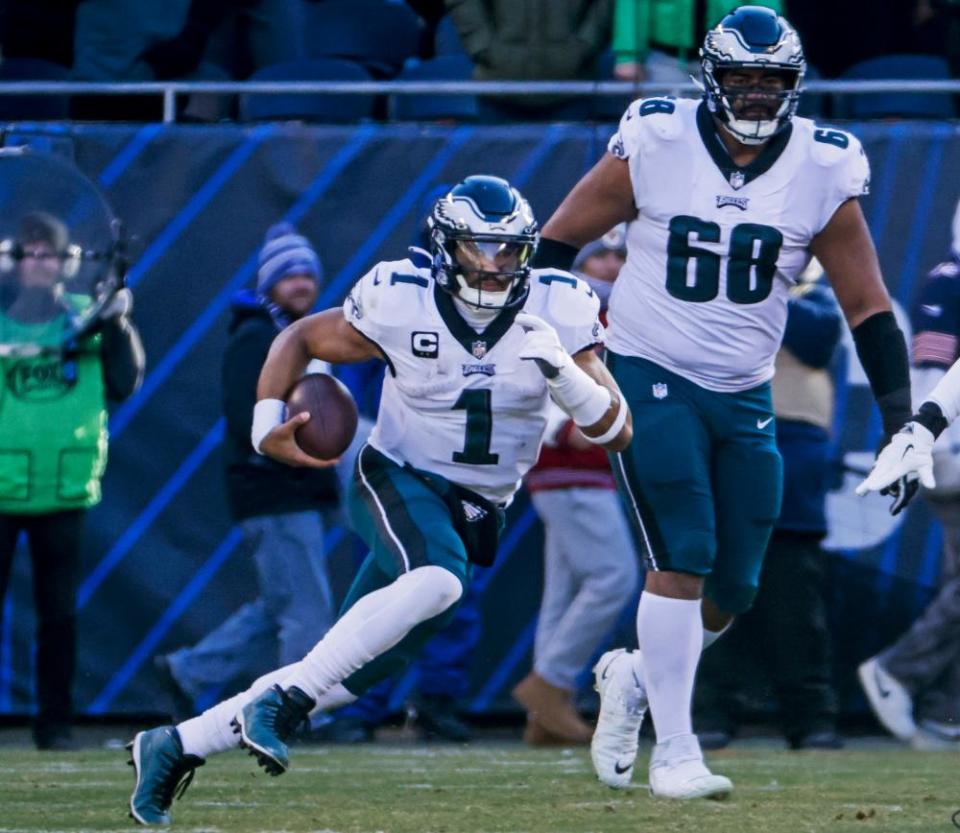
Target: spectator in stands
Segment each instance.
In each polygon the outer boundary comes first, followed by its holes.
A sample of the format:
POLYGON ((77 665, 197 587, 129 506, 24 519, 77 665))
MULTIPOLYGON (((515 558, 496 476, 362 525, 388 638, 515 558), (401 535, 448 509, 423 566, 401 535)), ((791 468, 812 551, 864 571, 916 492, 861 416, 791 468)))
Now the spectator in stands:
MULTIPOLYGON (((260 251, 256 293, 243 292, 235 299, 222 375, 223 408, 226 420, 225 455, 226 492, 232 517, 241 527, 246 548, 254 560, 260 594, 196 644, 157 658, 156 667, 173 698, 174 710, 181 716, 193 714, 195 701, 208 689, 233 683, 240 691, 268 668, 297 661, 321 638, 334 620, 335 612, 323 545, 325 531, 321 511, 335 508, 338 496, 336 474, 330 469, 289 468, 254 452, 250 438, 257 382, 263 362, 278 331, 312 311, 323 275, 319 258, 309 241, 284 222, 270 228, 260 251)), ((307 372, 330 369, 317 362, 307 372)))
POLYGON ((294 60, 304 55, 297 0, 170 0, 164 3, 141 3, 134 0, 84 0, 77 10, 74 73, 79 80, 106 81, 143 81, 176 79, 195 75, 205 58, 215 63, 221 60, 225 69, 234 70, 237 77, 244 77, 257 68, 282 61, 294 60), (211 39, 222 30, 222 41, 216 45, 215 55, 206 57, 211 39))
POLYGON ((164 3, 141 3, 134 0, 85 0, 77 7, 75 33, 73 73, 77 80, 90 81, 153 81, 157 77, 142 56, 144 52, 152 43, 175 36, 183 25, 190 0, 170 0, 164 3))
MULTIPOLYGON (((630 533, 605 451, 586 441, 571 420, 557 409, 554 439, 544 447, 537 465, 528 473, 526 481, 533 504, 544 526, 544 588, 534 644, 534 668, 511 692, 528 712, 524 740, 532 745, 589 743, 593 730, 574 709, 575 680, 603 644, 624 608, 636 598, 639 568, 630 533)), ((612 286, 625 260, 625 226, 621 225, 581 250, 573 266, 590 284, 605 308, 612 286)))
MULTIPOLYGON (((727 0, 711 0, 701 3, 690 0, 616 0, 613 26, 614 74, 617 79, 642 82, 683 83, 700 76, 699 50, 707 30, 715 25, 735 5, 727 0)), ((778 0, 756 0, 756 5, 766 6, 781 12, 783 4, 778 0)))
MULTIPOLYGON (((889 647, 860 665, 859 676, 870 704, 881 723, 894 735, 920 749, 947 747, 960 750, 960 458, 960 420, 942 433, 934 449, 934 474, 937 487, 923 492, 943 528, 943 544, 941 582, 938 594, 905 634, 889 647)), ((953 238, 951 255, 931 271, 921 287, 913 311, 913 399, 919 405, 960 355, 960 202, 953 219, 953 238)))
MULTIPOLYGON (((36 713, 32 736, 39 750, 71 749, 72 691, 76 654, 76 601, 83 525, 87 510, 99 503, 107 450, 107 398, 120 401, 132 395, 143 374, 143 351, 131 320, 132 294, 121 288, 101 314, 101 327, 78 338, 72 347, 1 361, 0 429, 4 450, 0 461, 0 605, 1 609, 19 536, 25 533, 31 558, 37 621, 36 644, 36 713)), ((33 343, 50 348, 59 344, 80 304, 89 303, 89 297, 78 298, 65 290, 71 256, 68 228, 57 216, 35 211, 22 217, 13 247, 6 247, 1 265, 4 292, 0 293, 0 340, 33 343)))
POLYGON ((257 70, 278 63, 303 59, 302 13, 299 0, 192 0, 181 30, 172 37, 153 43, 143 56, 158 79, 178 78, 195 74, 204 62, 223 68, 233 78, 244 79, 257 70))
POLYGON ((784 489, 781 514, 773 532, 764 561, 756 601, 750 610, 736 619, 727 636, 703 656, 698 674, 698 732, 703 748, 725 747, 737 731, 745 682, 753 677, 743 666, 758 666, 772 686, 779 705, 783 730, 791 749, 838 748, 843 744, 836 731, 837 699, 832 678, 832 649, 824 595, 826 558, 820 544, 827 531, 825 505, 831 474, 830 452, 834 389, 828 367, 842 335, 842 315, 831 290, 819 280, 822 270, 814 259, 791 298, 784 341, 776 358, 773 394, 777 444, 784 462, 784 489))
MULTIPOLYGON (((579 80, 595 78, 595 62, 609 42, 613 0, 511 0, 445 0, 466 51, 475 64, 475 79, 484 81, 503 80, 579 80)), ((504 117, 531 118, 564 116, 557 106, 566 100, 555 96, 497 98, 495 106, 504 117)))

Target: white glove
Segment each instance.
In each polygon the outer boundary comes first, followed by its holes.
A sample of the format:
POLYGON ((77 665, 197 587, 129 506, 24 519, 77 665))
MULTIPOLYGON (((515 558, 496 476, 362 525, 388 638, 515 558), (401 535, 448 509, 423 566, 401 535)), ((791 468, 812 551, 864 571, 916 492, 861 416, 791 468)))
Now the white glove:
POLYGON ((526 312, 519 312, 514 320, 525 330, 524 342, 519 353, 521 359, 533 360, 547 379, 554 379, 574 362, 563 346, 556 331, 550 324, 539 317, 526 312))
POLYGON ((607 413, 612 401, 611 391, 598 383, 578 366, 563 346, 555 329, 547 322, 537 316, 524 312, 519 312, 514 321, 525 330, 524 340, 518 354, 521 359, 534 361, 546 379, 553 400, 581 427, 593 426, 607 413))
POLYGON ((919 478, 921 484, 927 488, 933 488, 935 484, 933 473, 932 449, 935 441, 932 433, 921 424, 911 421, 895 434, 887 445, 880 453, 870 474, 856 489, 857 495, 863 495, 870 491, 882 491, 904 477, 910 479, 911 475, 919 478))
POLYGON ((100 314, 101 320, 109 320, 124 317, 129 317, 133 310, 133 294, 129 288, 123 287, 116 292, 103 308, 100 314))

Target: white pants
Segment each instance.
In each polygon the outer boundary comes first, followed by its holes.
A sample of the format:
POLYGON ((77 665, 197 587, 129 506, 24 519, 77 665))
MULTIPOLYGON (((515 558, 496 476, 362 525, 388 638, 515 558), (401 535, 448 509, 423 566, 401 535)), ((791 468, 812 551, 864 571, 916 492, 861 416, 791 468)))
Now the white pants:
POLYGON ((618 494, 613 489, 577 488, 533 492, 532 502, 545 527, 544 589, 534 647, 534 670, 552 685, 572 690, 576 679, 610 631, 623 609, 635 599, 639 574, 638 561, 618 494))

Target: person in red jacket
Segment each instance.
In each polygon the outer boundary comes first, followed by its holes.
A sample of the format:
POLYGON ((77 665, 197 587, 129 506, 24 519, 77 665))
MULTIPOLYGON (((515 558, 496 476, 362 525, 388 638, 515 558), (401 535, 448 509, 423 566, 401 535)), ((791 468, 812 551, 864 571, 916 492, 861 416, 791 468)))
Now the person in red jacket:
MULTIPOLYGON (((589 743, 593 730, 574 709, 575 681, 608 634, 625 606, 635 598, 639 569, 627 521, 624 514, 605 450, 586 441, 571 420, 557 408, 555 426, 535 468, 527 475, 526 484, 545 531, 544 590, 535 638, 533 670, 513 689, 513 696, 529 712, 523 740, 532 745, 589 743)), ((625 228, 621 226, 583 248, 574 263, 574 271, 589 282, 605 310, 608 296, 625 258, 625 228)))

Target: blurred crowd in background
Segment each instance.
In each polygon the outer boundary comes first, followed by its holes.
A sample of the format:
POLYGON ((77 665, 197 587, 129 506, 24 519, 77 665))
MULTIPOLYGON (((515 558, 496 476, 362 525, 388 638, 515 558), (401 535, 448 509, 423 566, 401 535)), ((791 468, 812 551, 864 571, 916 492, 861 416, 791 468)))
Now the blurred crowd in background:
MULTIPOLYGON (((127 0, 24 0, 4 3, 0 24, 0 80, 70 80, 99 82, 289 80, 313 81, 414 80, 615 80, 684 83, 697 74, 697 50, 705 31, 728 10, 729 3, 716 0, 399 0, 172 0, 162 3, 127 0)), ((796 26, 807 49, 808 79, 943 79, 960 76, 960 2, 956 0, 887 0, 880 15, 869 0, 758 0, 786 15, 796 26)), ((365 118, 481 120, 619 118, 624 100, 561 99, 555 96, 479 98, 447 95, 430 99, 398 97, 392 102, 373 96, 337 96, 318 103, 305 96, 206 98, 183 103, 181 118, 198 120, 290 118, 347 122, 365 118)), ((160 103, 144 99, 80 97, 35 103, 2 101, 1 117, 156 119, 160 103)), ((828 116, 872 117, 876 115, 950 117, 956 112, 950 97, 936 95, 922 105, 895 96, 880 104, 866 97, 862 113, 855 105, 813 98, 807 110, 828 116)))

